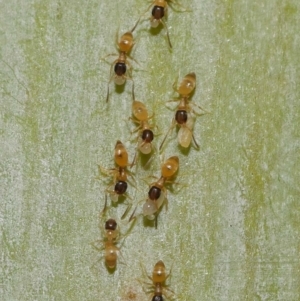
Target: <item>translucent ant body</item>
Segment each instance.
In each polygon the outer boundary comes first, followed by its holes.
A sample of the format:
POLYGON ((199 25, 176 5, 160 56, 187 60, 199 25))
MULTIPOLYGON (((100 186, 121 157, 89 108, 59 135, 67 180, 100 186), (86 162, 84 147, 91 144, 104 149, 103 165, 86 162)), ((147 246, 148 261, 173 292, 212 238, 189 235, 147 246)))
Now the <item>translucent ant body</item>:
POLYGON ((132 120, 136 123, 139 125, 138 126, 136 130, 138 131, 138 148, 142 154, 150 154, 153 148, 152 143, 154 136, 152 129, 151 131, 152 126, 149 123, 149 119, 152 117, 149 117, 148 112, 146 107, 142 102, 134 100, 132 104, 132 112, 133 116, 132 120))
POLYGON ((146 11, 148 11, 152 6, 152 10, 150 20, 150 24, 152 28, 157 28, 161 23, 167 32, 167 37, 170 48, 172 48, 172 45, 170 40, 169 33, 168 29, 164 21, 163 22, 163 17, 167 14, 168 2, 167 0, 154 0, 151 4, 147 9, 146 11))
MULTIPOLYGON (((165 282, 171 274, 172 273, 166 274, 166 270, 165 265, 162 260, 159 260, 155 265, 153 269, 152 276, 153 277, 151 277, 147 275, 147 278, 152 282, 151 286, 154 291, 152 294, 152 298, 151 301, 164 301, 163 295, 164 296, 169 299, 172 299, 171 295, 166 291, 170 291, 173 295, 175 293, 169 289, 165 282)), ((147 283, 149 287, 151 285, 147 283)))
POLYGON ((172 123, 159 148, 160 151, 169 133, 177 124, 180 128, 178 132, 178 142, 181 146, 185 148, 189 147, 192 138, 197 148, 199 148, 199 146, 195 139, 193 134, 194 118, 193 114, 197 114, 190 105, 196 105, 188 101, 196 86, 196 76, 193 72, 186 75, 183 79, 178 88, 175 87, 176 81, 173 85, 174 90, 179 94, 179 98, 171 101, 179 101, 175 115, 174 120, 173 118, 172 123))
POLYGON ((133 33, 138 23, 138 21, 131 31, 125 33, 121 36, 120 40, 116 39, 116 43, 118 47, 119 54, 110 54, 107 56, 119 56, 111 65, 110 74, 110 78, 108 84, 107 90, 107 94, 106 103, 109 99, 109 86, 112 80, 114 80, 115 84, 120 86, 125 83, 126 79, 130 79, 132 82, 132 94, 134 94, 134 83, 132 78, 131 71, 132 67, 128 60, 129 56, 129 53, 134 45, 133 33), (114 70, 114 75, 113 72, 113 68, 114 70))
POLYGON ((104 241, 105 256, 104 254, 105 262, 106 266, 110 269, 114 269, 116 267, 119 249, 116 245, 118 239, 119 233, 117 222, 113 219, 108 219, 105 223, 105 229, 106 233, 104 241))
POLYGON ((179 158, 176 156, 172 156, 163 163, 161 167, 161 177, 155 182, 151 184, 148 194, 148 198, 146 202, 143 207, 143 215, 147 217, 148 219, 153 220, 156 216, 156 214, 165 201, 167 202, 166 196, 167 192, 165 186, 166 182, 171 182, 170 180, 176 173, 179 167, 179 158))
MULTIPOLYGON (((176 0, 153 0, 149 7, 147 8, 146 12, 152 7, 151 15, 150 20, 150 24, 152 28, 157 28, 161 23, 165 29, 166 29, 168 42, 169 43, 169 47, 172 48, 171 39, 170 41, 169 33, 168 29, 163 19, 167 14, 168 6, 172 6, 173 10, 174 9, 172 4, 182 7, 176 0)), ((185 9, 181 11, 187 11, 187 9, 185 9)))
POLYGON ((126 149, 122 142, 118 140, 116 143, 114 153, 114 160, 117 167, 109 170, 107 170, 99 166, 101 172, 106 173, 111 173, 113 176, 113 182, 109 187, 114 185, 114 189, 112 190, 107 189, 106 192, 108 192, 110 195, 112 202, 117 202, 119 198, 120 195, 124 195, 126 193, 128 185, 127 180, 129 172, 126 167, 129 166, 128 159, 128 154, 126 149))

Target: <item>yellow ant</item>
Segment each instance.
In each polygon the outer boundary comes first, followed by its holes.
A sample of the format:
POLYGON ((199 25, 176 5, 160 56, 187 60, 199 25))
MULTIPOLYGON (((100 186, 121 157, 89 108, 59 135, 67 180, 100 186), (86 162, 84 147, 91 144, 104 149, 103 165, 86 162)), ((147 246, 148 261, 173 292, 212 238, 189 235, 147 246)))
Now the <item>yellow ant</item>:
POLYGON ((105 199, 105 205, 104 209, 100 214, 101 221, 100 228, 102 235, 102 239, 98 240, 91 244, 97 251, 104 251, 102 258, 104 257, 105 264, 108 269, 112 271, 116 268, 119 255, 122 255, 120 250, 124 241, 125 237, 129 235, 134 225, 134 223, 131 224, 124 235, 120 234, 119 226, 117 222, 114 218, 109 218, 105 221, 103 229, 102 219, 106 211, 107 199, 105 199), (121 246, 117 246, 122 238, 123 240, 121 246))
POLYGON ((114 269, 116 267, 119 249, 116 245, 117 240, 119 235, 119 232, 117 222, 113 219, 108 219, 105 223, 105 229, 106 233, 104 242, 105 256, 104 254, 105 262, 106 266, 110 269, 114 269))
POLYGON ((171 274, 171 272, 172 268, 169 273, 170 274, 166 274, 166 270, 164 262, 160 259, 155 265, 153 269, 152 276, 147 275, 143 267, 143 271, 147 276, 148 279, 152 282, 151 284, 147 283, 146 284, 152 292, 152 297, 151 301, 164 301, 164 300, 163 296, 170 300, 173 299, 171 295, 167 291, 171 292, 174 296, 174 292, 168 288, 168 285, 166 285, 166 281, 171 274))
POLYGON ((105 57, 112 56, 119 56, 111 65, 110 72, 110 77, 107 88, 107 92, 106 103, 109 99, 109 86, 112 80, 114 80, 115 84, 120 86, 125 83, 126 79, 130 79, 132 82, 132 93, 134 96, 134 82, 132 78, 132 74, 131 73, 132 67, 128 59, 135 60, 128 55, 134 45, 133 33, 139 21, 139 19, 131 31, 124 33, 118 41, 118 35, 116 38, 116 43, 118 47, 119 54, 110 54, 105 57), (113 67, 114 69, 114 75, 113 72, 113 67))
MULTIPOLYGON (((148 197, 143 207, 143 214, 147 219, 152 220, 156 219, 155 226, 157 229, 157 216, 160 209, 164 203, 168 204, 167 196, 167 192, 165 184, 169 183, 173 183, 172 179, 175 175, 178 170, 179 166, 179 158, 176 156, 172 156, 165 161, 161 166, 161 175, 159 179, 151 184, 148 193, 148 197)), ((130 221, 137 217, 134 215, 137 208, 136 207, 131 216, 129 220, 130 221)))
MULTIPOLYGON (((152 152, 153 148, 152 142, 154 138, 154 134, 152 130, 153 126, 149 124, 149 120, 154 116, 149 117, 147 108, 146 107, 142 102, 134 100, 132 104, 132 113, 133 117, 130 119, 132 119, 134 123, 138 124, 138 125, 134 132, 138 132, 137 144, 137 149, 143 154, 148 155, 152 152)), ((132 164, 136 163, 137 158, 136 160, 137 153, 136 153, 132 164)))
MULTIPOLYGON (((128 179, 128 175, 131 175, 127 168, 130 164, 128 162, 128 153, 125 147, 122 142, 118 140, 116 143, 114 153, 114 160, 117 167, 108 170, 103 168, 102 166, 98 165, 100 172, 105 174, 110 173, 113 177, 113 182, 108 188, 114 185, 114 190, 106 189, 106 192, 110 194, 111 199, 114 203, 118 201, 119 197, 123 195, 126 196, 125 192, 126 193, 128 185, 127 183, 128 179)), ((106 202, 104 207, 103 211, 105 211, 106 207, 106 202)))
MULTIPOLYGON (((151 15, 150 20, 150 24, 152 28, 157 28, 161 23, 165 29, 167 33, 167 37, 170 48, 172 48, 171 40, 170 40, 168 28, 163 20, 164 16, 167 15, 168 3, 170 7, 173 4, 183 7, 176 1, 174 0, 154 0, 147 9, 145 13, 142 14, 144 14, 152 7, 151 15)), ((188 11, 185 8, 184 11, 188 11)))
MULTIPOLYGON (((178 99, 170 100, 173 101, 179 101, 176 111, 175 116, 172 121, 172 123, 165 136, 159 148, 160 151, 167 137, 170 132, 177 124, 180 128, 178 132, 178 142, 183 148, 189 148, 192 138, 194 142, 197 149, 199 146, 195 139, 193 133, 194 119, 194 114, 197 114, 191 105, 197 106, 197 105, 188 101, 196 86, 196 76, 194 72, 193 72, 186 75, 183 79, 178 88, 176 87, 177 81, 173 84, 173 88, 179 95, 178 99)), ((198 106, 201 110, 205 111, 202 107, 198 106)), ((201 113, 197 115, 202 115, 201 113)))
MULTIPOLYGON (((99 240, 94 243, 92 243, 92 246, 99 251, 103 251, 104 249, 104 255, 105 265, 106 265, 108 269, 113 270, 116 268, 118 257, 121 253, 120 252, 120 247, 117 247, 118 242, 120 241, 121 237, 118 225, 115 219, 111 218, 109 218, 105 223, 104 228, 103 239, 99 240), (101 244, 100 248, 97 244, 101 244)), ((127 232, 122 238, 124 239, 129 233, 132 227, 132 225, 127 232)))
POLYGON ((167 202, 167 191, 165 187, 165 183, 172 182, 170 180, 176 173, 179 167, 179 158, 176 156, 172 156, 163 163, 161 167, 161 177, 155 182, 151 184, 148 194, 148 198, 146 202, 143 207, 143 215, 147 217, 148 219, 152 220, 155 218, 156 214, 165 201, 167 202))

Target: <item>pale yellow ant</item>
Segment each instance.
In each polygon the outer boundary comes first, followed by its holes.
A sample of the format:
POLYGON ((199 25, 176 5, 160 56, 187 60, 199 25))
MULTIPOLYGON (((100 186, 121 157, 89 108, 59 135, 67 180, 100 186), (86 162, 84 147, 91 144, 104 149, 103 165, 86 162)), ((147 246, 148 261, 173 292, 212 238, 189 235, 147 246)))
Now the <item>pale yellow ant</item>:
POLYGON ((143 215, 152 221, 156 216, 156 214, 165 201, 167 202, 167 191, 164 184, 173 182, 171 180, 176 173, 179 167, 179 158, 176 156, 172 156, 163 163, 161 167, 161 175, 159 179, 155 182, 151 184, 148 193, 148 198, 146 202, 143 207, 143 215))
MULTIPOLYGON (((132 119, 134 123, 138 124, 138 125, 135 131, 138 131, 138 135, 137 148, 142 154, 148 155, 152 152, 153 148, 152 142, 154 138, 154 134, 152 130, 153 126, 149 124, 149 120, 153 117, 151 116, 149 117, 147 108, 146 107, 142 102, 135 100, 134 100, 132 104, 132 113, 133 117, 130 119, 132 119)), ((133 161, 133 165, 136 161, 137 152, 133 161)))
POLYGON ((120 86, 125 83, 126 79, 130 79, 132 82, 132 93, 134 96, 134 82, 131 73, 132 67, 128 59, 128 58, 133 59, 129 57, 129 53, 134 45, 133 33, 139 21, 135 25, 131 31, 125 33, 121 36, 120 40, 116 39, 116 43, 118 47, 119 54, 110 54, 106 56, 119 56, 111 65, 110 72, 110 78, 108 83, 107 92, 106 103, 109 99, 109 86, 112 80, 114 80, 115 84, 120 86), (114 75, 113 72, 113 67, 114 69, 114 75))
MULTIPOLYGON (((146 283, 153 292, 151 297, 152 297, 151 301, 164 301, 164 300, 163 296, 169 300, 173 299, 174 292, 168 288, 167 284, 166 286, 166 281, 171 274, 171 270, 167 275, 164 262, 160 259, 155 265, 153 269, 152 276, 152 277, 146 274, 148 279, 152 282, 151 284, 147 283, 146 283)), ((143 267, 143 272, 145 273, 144 269, 143 267)))
MULTIPOLYGON (((105 265, 106 265, 108 269, 112 270, 116 268, 118 256, 120 255, 120 249, 117 245, 121 238, 121 237, 118 225, 115 219, 111 218, 109 218, 105 223, 104 228, 103 239, 99 240, 92 244, 94 248, 95 248, 99 251, 103 251, 104 249, 104 255, 105 265), (101 246, 99 248, 98 245, 100 242, 101 246)), ((131 229, 131 227, 130 227, 127 233, 122 238, 124 239, 129 233, 131 229)))
MULTIPOLYGON (((113 183, 108 187, 114 186, 114 190, 106 189, 106 192, 110 194, 110 199, 111 197, 112 202, 117 202, 120 196, 125 195, 128 185, 127 183, 128 179, 128 175, 131 175, 127 168, 130 164, 128 162, 128 153, 125 147, 122 142, 118 140, 116 143, 114 151, 114 160, 117 167, 108 170, 99 165, 99 168, 102 173, 108 173, 112 174, 113 178, 113 183)), ((106 204, 104 210, 104 212, 106 208, 106 204)))
POLYGON ((105 223, 105 229, 106 233, 104 241, 104 245, 105 255, 104 254, 105 262, 106 266, 110 269, 114 269, 116 267, 119 249, 116 245, 117 240, 119 235, 119 232, 117 222, 113 219, 108 219, 105 223))
MULTIPOLYGON (((165 202, 167 206, 168 199, 167 201, 167 191, 165 185, 168 183, 173 183, 172 179, 175 175, 178 170, 179 166, 179 158, 176 156, 172 156, 165 161, 161 166, 161 175, 159 179, 151 184, 150 183, 150 188, 148 192, 148 197, 143 207, 142 213, 147 219, 151 220, 155 220, 157 221, 157 217, 159 210, 165 202)), ((135 213, 136 207, 129 220, 130 221, 136 218, 135 213)), ((157 222, 156 222, 154 227, 157 227, 157 222)))
MULTIPOLYGON (((196 86, 196 76, 194 72, 193 72, 186 75, 183 79, 178 88, 176 86, 176 81, 173 85, 173 88, 179 95, 178 99, 171 100, 173 101, 179 101, 176 111, 175 116, 172 121, 172 123, 165 136, 159 148, 160 151, 169 133, 177 124, 180 128, 178 132, 178 142, 183 148, 188 148, 193 138, 196 148, 200 148, 194 137, 193 132, 194 121, 195 119, 193 115, 197 114, 191 105, 197 105, 188 101, 196 86)), ((204 109, 199 106, 198 107, 204 111, 204 109)))
MULTIPOLYGON (((118 255, 121 254, 120 248, 116 246, 120 240, 125 238, 130 232, 134 224, 129 227, 125 235, 121 236, 118 224, 115 219, 109 217, 106 221, 104 225, 104 230, 101 223, 101 229, 103 240, 98 240, 94 243, 92 243, 92 246, 99 251, 104 251, 104 256, 105 264, 109 270, 115 269, 117 263, 118 255), (99 248, 99 244, 101 245, 99 248)), ((99 216, 103 216, 107 210, 107 200, 105 197, 105 203, 104 208, 99 216)))
MULTIPOLYGON (((150 20, 150 24, 152 28, 157 28, 161 23, 165 29, 167 33, 167 37, 170 48, 172 48, 171 40, 170 40, 168 28, 163 20, 164 16, 167 15, 168 3, 170 7, 173 4, 183 7, 176 1, 174 0, 154 0, 147 9, 146 12, 152 7, 151 15, 150 20)), ((185 8, 183 11, 187 11, 185 8)))

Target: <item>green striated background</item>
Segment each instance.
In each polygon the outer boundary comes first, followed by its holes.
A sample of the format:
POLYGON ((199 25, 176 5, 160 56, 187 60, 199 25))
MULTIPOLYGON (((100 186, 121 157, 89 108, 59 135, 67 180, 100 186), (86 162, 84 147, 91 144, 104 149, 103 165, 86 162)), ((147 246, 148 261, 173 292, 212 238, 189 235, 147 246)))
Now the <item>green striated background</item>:
MULTIPOLYGON (((177 182, 169 196, 169 206, 160 213, 157 231, 140 218, 122 244, 122 259, 115 273, 108 272, 99 253, 89 243, 102 238, 99 227, 99 213, 104 203, 104 191, 110 179, 98 179, 97 163, 109 168, 113 166, 113 149, 117 138, 126 143, 132 159, 135 145, 129 141, 133 125, 128 119, 131 113, 131 82, 126 83, 124 91, 116 91, 112 83, 110 100, 107 106, 105 100, 110 66, 99 59, 114 51, 115 35, 119 27, 121 33, 130 29, 148 4, 141 0, 94 1, 36 0, 20 1, 12 0, 0 2, 0 62, 1 116, 0 120, 1 152, 0 156, 1 194, 0 214, 1 238, 0 294, 3 301, 25 300, 149 300, 138 280, 147 281, 140 267, 142 262, 149 274, 157 260, 163 259, 168 269, 173 265, 170 288, 176 292, 176 300, 285 300, 300 300, 300 259, 299 167, 300 125, 299 51, 300 5, 298 0, 180 1, 185 7, 192 8, 192 12, 180 13, 169 10, 168 24, 174 51, 169 51, 164 30, 155 35, 150 33, 147 21, 141 23, 135 33, 139 39, 131 55, 140 63, 133 62, 136 98, 146 103, 150 111, 155 113, 155 121, 161 135, 157 137, 157 146, 170 124, 174 112, 165 107, 166 101, 173 97, 172 85, 177 75, 181 78, 191 70, 197 73, 197 88, 192 100, 212 112, 196 120, 194 134, 202 149, 184 151, 177 146, 175 134, 170 135, 164 148, 164 157, 179 154, 181 164, 177 182)), ((137 189, 128 188, 134 204, 145 198, 150 175, 160 175, 158 157, 147 171, 138 166, 136 172, 137 189)), ((126 208, 124 203, 110 211, 111 216, 119 218, 126 208)), ((120 224, 122 234, 126 232, 129 226, 123 220, 120 224)))

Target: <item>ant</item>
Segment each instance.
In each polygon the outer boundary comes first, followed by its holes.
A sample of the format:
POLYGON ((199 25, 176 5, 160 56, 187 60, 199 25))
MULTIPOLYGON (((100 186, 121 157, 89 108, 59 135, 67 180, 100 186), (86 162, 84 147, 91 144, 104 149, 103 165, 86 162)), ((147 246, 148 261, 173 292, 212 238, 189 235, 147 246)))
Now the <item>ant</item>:
MULTIPOLYGON (((197 105, 188 101, 196 86, 196 76, 194 72, 193 72, 186 75, 183 79, 178 88, 176 88, 177 84, 177 79, 173 85, 173 89, 179 94, 179 97, 170 101, 179 101, 175 115, 171 125, 166 134, 159 148, 160 151, 169 133, 176 125, 176 124, 180 126, 178 133, 178 143, 185 148, 189 148, 192 138, 197 149, 199 148, 199 146, 195 139, 193 134, 194 118, 193 114, 197 114, 193 108, 191 108, 191 105, 197 106, 197 105)), ((202 107, 198 106, 201 110, 205 111, 202 107)))
POLYGON ((167 199, 166 196, 167 192, 165 187, 165 183, 171 182, 170 179, 174 176, 177 171, 179 167, 179 158, 176 156, 172 156, 163 163, 161 167, 161 177, 155 182, 151 184, 148 193, 148 198, 146 202, 143 207, 143 215, 147 217, 148 219, 152 220, 156 217, 155 213, 157 213, 165 199, 167 203, 167 199))
MULTIPOLYGON (((157 229, 157 218, 158 212, 165 200, 167 206, 168 201, 166 195, 167 195, 167 191, 165 187, 165 184, 174 182, 170 179, 172 179, 176 173, 179 167, 179 158, 176 156, 172 156, 165 161, 161 166, 161 175, 159 179, 155 182, 151 184, 148 193, 148 197, 146 202, 143 206, 143 213, 144 217, 146 217, 150 220, 155 220, 155 226, 157 229)), ((134 216, 136 208, 131 215, 129 221, 133 220, 137 216, 134 216)))
MULTIPOLYGON (((163 18, 166 14, 167 16, 168 3, 171 7, 172 4, 177 4, 175 5, 181 6, 177 1, 173 0, 154 0, 147 9, 146 12, 152 7, 152 13, 151 11, 152 16, 150 18, 150 24, 152 28, 157 28, 161 23, 165 29, 166 29, 168 42, 169 43, 169 47, 172 48, 171 40, 170 40, 168 28, 163 20, 163 18)), ((186 9, 183 11, 187 11, 186 9)))
MULTIPOLYGON (((127 181, 127 175, 131 175, 127 169, 127 166, 129 166, 128 159, 128 154, 126 149, 122 142, 118 140, 116 143, 114 151, 114 159, 116 166, 115 168, 111 169, 108 170, 103 168, 102 166, 98 165, 100 172, 105 173, 111 173, 113 176, 113 182, 109 187, 113 186, 114 184, 114 189, 112 190, 106 189, 106 190, 110 195, 112 202, 117 202, 119 198, 119 196, 124 195, 125 195, 128 186, 127 181)), ((106 203, 105 201, 105 206, 103 210, 104 212, 106 208, 106 203)))
MULTIPOLYGON (((132 119, 134 123, 138 124, 138 125, 134 132, 138 130, 138 150, 143 154, 147 155, 151 153, 153 149, 152 142, 154 138, 154 135, 152 129, 150 128, 154 127, 149 124, 149 120, 154 116, 149 117, 148 112, 146 107, 142 102, 134 100, 132 104, 132 110, 133 118, 130 119, 132 119)), ((136 157, 133 161, 133 165, 136 160, 136 157)))
POLYGON ((134 45, 133 33, 139 21, 139 19, 131 31, 124 33, 118 41, 118 34, 116 37, 116 43, 118 47, 119 54, 110 54, 106 56, 119 56, 111 65, 110 72, 110 78, 108 83, 107 92, 106 103, 109 99, 109 86, 112 80, 114 80, 115 84, 120 86, 125 83, 126 79, 130 79, 132 82, 132 93, 134 96, 134 82, 132 78, 131 71, 132 67, 128 60, 128 58, 135 60, 128 55, 134 45), (114 66, 114 75, 112 69, 114 66))
MULTIPOLYGON (((120 240, 125 238, 129 234, 131 230, 134 225, 134 223, 127 229, 127 233, 121 237, 118 225, 115 219, 109 218, 104 225, 104 232, 101 225, 101 229, 103 240, 98 240, 94 243, 92 243, 92 246, 99 251, 105 250, 104 256, 105 264, 109 270, 113 270, 116 268, 118 256, 120 252, 120 256, 121 254, 120 248, 116 246, 120 240), (101 247, 98 247, 99 242, 101 245, 101 247)), ((104 208, 99 216, 104 216, 107 210, 107 200, 105 197, 105 203, 104 208)))
POLYGON ((105 249, 105 256, 104 254, 105 262, 106 266, 110 269, 114 269, 116 267, 119 250, 119 249, 116 245, 117 242, 119 237, 119 231, 117 223, 114 219, 110 218, 105 223, 105 232, 106 230, 105 237, 103 243, 104 244, 103 248, 105 249))
POLYGON ((171 274, 171 272, 172 268, 169 273, 170 274, 166 274, 166 270, 164 262, 160 259, 155 265, 153 269, 152 276, 147 275, 143 267, 143 271, 147 276, 147 277, 152 283, 153 284, 146 283, 146 284, 153 289, 150 289, 155 291, 152 294, 152 301, 164 301, 163 295, 164 296, 169 299, 173 299, 167 291, 169 291, 173 294, 175 293, 169 289, 165 282, 171 274))

